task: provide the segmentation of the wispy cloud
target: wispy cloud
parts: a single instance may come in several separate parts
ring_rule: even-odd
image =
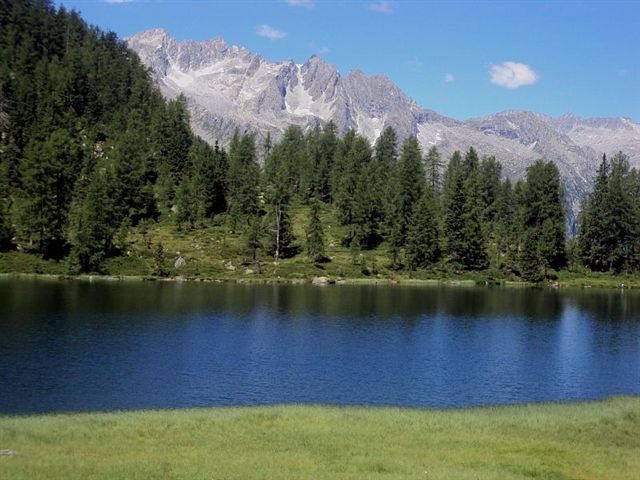
[[[447,72],[444,76],[444,81],[448,83],[454,82],[455,80],[455,76],[451,73]]]
[[[392,13],[394,10],[394,5],[391,1],[385,0],[378,0],[380,1],[373,2],[369,4],[368,9],[374,12],[388,14]]]
[[[423,66],[425,64],[419,58],[415,57],[413,57],[413,58],[407,61],[407,66],[412,70],[417,70]]]
[[[309,42],[308,47],[312,50],[314,54],[319,55],[323,55],[329,53],[331,51],[329,47],[322,45],[317,44],[316,42]]]
[[[103,0],[104,3],[114,4],[131,3],[132,3],[136,0]]]
[[[511,89],[514,89],[523,86],[535,84],[539,79],[539,75],[528,65],[515,62],[508,61],[497,65],[493,65],[490,69],[490,73],[491,83]]]
[[[302,7],[310,9],[314,7],[315,3],[314,0],[285,0],[285,1],[289,6],[298,7]]]
[[[286,37],[286,33],[270,26],[266,24],[262,24],[256,27],[256,33],[260,36],[267,38],[271,40],[278,40]]]

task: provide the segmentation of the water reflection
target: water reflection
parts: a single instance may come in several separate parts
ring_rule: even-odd
[[[640,393],[640,294],[633,291],[482,288],[341,286],[318,288],[310,286],[167,283],[103,283],[20,281],[0,281],[0,412],[26,412],[300,402],[424,406],[451,406],[591,398],[623,393]]]

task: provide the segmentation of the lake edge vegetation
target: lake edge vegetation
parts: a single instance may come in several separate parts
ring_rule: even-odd
[[[0,253],[0,272],[133,275],[146,277],[227,278],[307,278],[327,275],[339,278],[445,278],[538,282],[596,274],[633,278],[640,269],[640,175],[622,152],[600,163],[592,194],[585,200],[575,238],[568,238],[564,194],[559,171],[552,161],[539,160],[528,168],[525,177],[514,183],[503,177],[501,164],[492,157],[482,157],[472,148],[444,160],[435,146],[423,153],[415,136],[400,142],[391,126],[384,130],[373,146],[353,130],[340,135],[332,122],[305,130],[292,125],[277,143],[268,138],[258,146],[251,134],[237,131],[226,149],[219,145],[210,146],[191,132],[185,97],[164,101],[137,57],[114,35],[86,25],[76,12],[54,7],[47,0],[19,0],[0,6]]]

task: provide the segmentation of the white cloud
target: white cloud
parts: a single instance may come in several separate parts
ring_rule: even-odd
[[[369,4],[368,9],[375,12],[389,14],[393,12],[394,6],[392,2],[387,0],[380,0]]]
[[[256,27],[256,33],[260,36],[267,38],[271,40],[276,40],[284,38],[287,34],[266,24],[263,24]]]
[[[454,82],[455,80],[455,76],[452,74],[448,72],[447,72],[444,77],[444,81],[448,83]]]
[[[413,57],[413,58],[407,61],[407,66],[412,70],[417,70],[421,68],[424,64],[423,63],[419,58],[415,57]]]
[[[507,61],[497,65],[493,65],[490,70],[491,83],[508,88],[513,89],[523,86],[535,84],[539,79],[539,75],[528,65],[520,63]]]
[[[314,54],[318,55],[322,55],[326,54],[330,52],[330,49],[326,46],[321,45],[314,41],[308,43],[308,48],[312,50]]]
[[[285,1],[289,6],[298,7],[298,6],[310,9],[313,8],[315,3],[314,0],[285,0]]]

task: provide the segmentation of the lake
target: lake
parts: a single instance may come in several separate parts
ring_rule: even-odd
[[[640,394],[640,292],[629,290],[504,288],[500,287],[334,286],[143,282],[99,282],[24,280],[0,280],[0,414],[297,403],[388,405],[418,407],[450,407],[531,402],[595,399],[617,394]]]

